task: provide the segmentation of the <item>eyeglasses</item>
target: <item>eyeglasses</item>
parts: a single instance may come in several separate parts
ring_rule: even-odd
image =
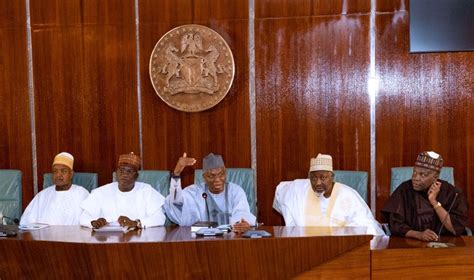
[[[220,172],[216,174],[217,173],[204,173],[204,175],[208,180],[213,181],[217,179],[224,179],[226,174],[225,170],[224,170]]]
[[[121,166],[123,167],[118,167],[117,170],[118,173],[130,175],[134,175],[136,172],[133,168],[125,167]]]

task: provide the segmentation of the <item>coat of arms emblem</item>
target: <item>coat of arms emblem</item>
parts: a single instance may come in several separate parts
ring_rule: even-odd
[[[188,112],[199,112],[210,108],[216,105],[225,97],[231,86],[235,72],[234,60],[231,50],[223,38],[216,31],[204,26],[192,24],[178,27],[173,29],[167,33],[157,42],[151,55],[149,67],[151,81],[156,92],[164,102],[176,109]]]

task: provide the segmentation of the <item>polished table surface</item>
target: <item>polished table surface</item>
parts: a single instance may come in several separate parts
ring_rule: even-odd
[[[52,226],[27,232],[19,231],[16,237],[0,238],[0,252],[8,252],[8,258],[0,258],[0,279],[37,278],[53,279],[76,278],[143,278],[182,279],[286,279],[294,277],[303,278],[323,278],[333,275],[363,279],[370,277],[370,256],[369,243],[372,236],[364,234],[366,228],[283,227],[263,227],[258,229],[269,231],[273,236],[266,238],[244,238],[233,233],[225,234],[221,237],[195,237],[191,232],[190,227],[158,227],[124,233],[100,233],[78,226]]]
[[[118,232],[96,232],[89,228],[78,226],[49,226],[38,230],[33,230],[29,231],[17,230],[18,234],[16,237],[8,238],[9,240],[13,239],[27,241],[45,241],[60,242],[83,243],[135,243],[158,242],[180,242],[191,241],[195,242],[208,241],[231,240],[245,240],[248,239],[232,232],[221,236],[211,237],[197,237],[191,231],[191,227],[180,227],[176,226],[164,227],[154,227],[143,230],[130,231],[126,233]],[[365,235],[366,229],[363,227],[335,227],[331,228],[327,227],[304,227],[264,226],[257,229],[264,230],[272,234],[270,239],[279,238],[311,237],[334,236],[332,237],[341,236]],[[16,226],[8,226],[8,228],[15,230]]]
[[[394,237],[390,237],[389,243],[382,246],[371,251],[371,279],[378,279],[474,279],[474,236],[462,236],[460,237],[442,237],[441,242],[454,245],[453,247],[439,248],[430,248],[430,243],[408,238]]]

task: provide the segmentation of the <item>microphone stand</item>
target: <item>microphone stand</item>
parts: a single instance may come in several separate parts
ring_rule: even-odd
[[[456,191],[455,196],[452,201],[445,217],[443,218],[442,223],[438,232],[438,242],[429,242],[427,246],[433,248],[437,248],[454,247],[455,245],[451,243],[447,243],[439,242],[441,239],[441,233],[444,227],[446,221],[449,216],[450,213],[458,196],[458,194]]]
[[[456,191],[455,196],[450,206],[446,215],[443,220],[438,233],[438,239],[440,239],[441,232],[444,227],[446,221],[449,216],[450,213],[458,196],[458,194]]]
[[[208,204],[207,199],[208,195],[205,191],[203,194],[202,192],[202,196],[205,201],[206,210],[207,216],[207,222],[208,228],[209,228],[213,227],[211,225],[210,213]]]
[[[203,228],[197,231],[196,234],[198,236],[216,236],[223,235],[223,233],[220,229],[212,227],[213,224],[211,222],[210,213],[207,199],[208,197],[208,195],[205,191],[204,193],[203,191],[202,196],[205,201],[206,210],[207,214],[207,222],[206,222],[208,226],[207,228]]]

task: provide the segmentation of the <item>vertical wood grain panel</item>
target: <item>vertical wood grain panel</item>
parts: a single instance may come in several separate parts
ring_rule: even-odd
[[[99,183],[103,184],[111,181],[111,174],[115,167],[118,155],[131,151],[139,152],[137,97],[136,97],[134,1],[44,1],[32,0],[31,4],[33,59],[36,109],[37,143],[39,184],[42,185],[42,174],[50,170],[52,160],[55,154],[62,151],[70,151],[75,157],[75,171],[99,172]]]
[[[140,24],[167,23],[174,23],[178,25],[195,22],[202,22],[218,20],[231,20],[242,19],[246,20],[248,17],[248,5],[247,1],[224,0],[166,0],[158,1],[144,0],[139,2],[140,14]]]
[[[456,185],[462,188],[472,205],[474,177],[471,175],[473,163],[474,147],[472,143],[474,135],[474,126],[472,122],[474,107],[473,85],[474,67],[474,53],[470,52],[408,54],[408,29],[409,21],[407,12],[377,15],[377,50],[376,57],[380,88],[377,105],[377,184],[378,188],[377,205],[379,211],[389,196],[390,167],[413,165],[418,153],[427,150],[434,150],[442,155],[446,166],[454,167]],[[471,225],[474,217],[473,207],[470,211]]]
[[[0,27],[3,28],[8,28],[6,27],[12,28],[16,27],[17,28],[23,28],[26,26],[25,3],[22,1],[18,1],[0,0]]]
[[[0,169],[18,169],[22,171],[22,179],[23,187],[22,191],[23,199],[23,208],[33,196],[32,161],[30,117],[28,83],[28,62],[26,36],[26,19],[24,1],[17,1],[1,0],[0,3],[0,156]]]
[[[279,0],[275,1],[267,0],[255,0],[255,17],[258,18],[288,17],[305,16],[310,16],[312,12],[313,2],[312,0]],[[332,4],[327,5],[326,10],[332,11],[334,13],[340,12],[341,1],[332,1],[331,0]]]
[[[335,169],[359,170],[370,171],[370,142],[369,108],[366,81],[369,59],[368,32],[369,16],[355,16],[308,17],[277,19],[257,19],[256,24],[256,75],[257,117],[257,159],[259,211],[261,220],[269,224],[278,224],[281,220],[272,207],[275,186],[281,181],[307,177],[310,159],[320,153],[327,153],[333,156]]]
[[[370,13],[371,0],[330,0],[332,1],[324,0],[256,0],[255,2],[256,18],[267,18],[290,17],[300,17],[326,15],[339,15],[343,13],[349,14],[356,13]]]
[[[408,10],[409,6],[409,0],[376,0],[376,8],[377,12],[392,12],[404,10]]]
[[[202,157],[211,152],[222,154],[227,167],[250,167],[250,131],[248,85],[248,36],[247,3],[243,1],[232,1],[183,1],[176,4],[172,1],[163,1],[159,4],[153,1],[142,1],[140,7],[140,20],[141,80],[142,87],[144,164],[146,169],[173,169],[179,156],[184,152],[198,159],[195,168],[201,168]],[[157,41],[168,31],[177,26],[192,23],[200,24],[210,27],[221,35],[229,45],[234,55],[236,72],[232,88],[222,102],[207,111],[197,113],[185,113],[171,108],[162,101],[156,94],[151,84],[148,70],[150,54]],[[193,169],[187,169],[183,176],[184,184],[192,183],[193,175]],[[170,18],[164,15],[180,13],[177,19]]]
[[[281,224],[281,219],[271,208],[275,187],[280,181],[306,177],[310,158],[320,152],[333,154],[335,168],[370,171],[370,110],[367,89],[370,47],[369,22],[370,0],[255,0],[256,117],[259,219],[268,224]],[[191,0],[163,1],[139,0],[140,74],[143,126],[144,169],[172,169],[183,151],[199,159],[196,168],[201,168],[201,158],[210,152],[222,153],[228,167],[251,167],[248,78],[249,61],[248,54],[248,1]],[[139,152],[134,0],[70,0],[30,0],[31,10],[36,128],[39,184],[42,185],[42,173],[49,172],[53,155],[65,149],[76,156],[76,171],[98,172],[100,184],[109,182],[119,154],[131,151]],[[389,196],[390,167],[412,164],[418,152],[433,149],[442,154],[447,165],[454,167],[456,184],[465,190],[471,205],[474,201],[472,168],[474,155],[472,113],[474,108],[473,85],[473,52],[422,54],[408,54],[408,0],[376,0],[376,69],[380,84],[376,105],[376,142],[377,214]],[[206,25],[218,32],[230,44],[236,63],[236,73],[233,86],[225,99],[215,107],[202,113],[183,113],[169,107],[153,92],[148,73],[149,56],[157,40],[173,27],[191,23]],[[31,200],[33,192],[26,38],[25,2],[0,0],[0,154],[0,168],[22,169],[24,206]],[[192,169],[183,176],[185,185],[192,181]]]

